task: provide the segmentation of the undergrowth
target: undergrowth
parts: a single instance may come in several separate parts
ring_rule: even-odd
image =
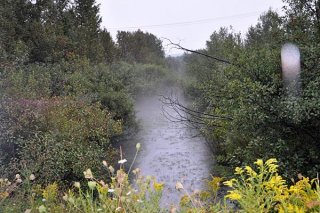
[[[276,159],[270,159],[265,162],[259,158],[255,163],[255,167],[246,166],[242,168],[238,167],[235,170],[235,178],[223,182],[224,178],[214,177],[207,181],[207,189],[190,193],[184,187],[182,182],[176,182],[176,189],[184,194],[181,198],[179,206],[172,205],[169,209],[165,209],[160,206],[160,202],[165,184],[150,176],[145,177],[141,175],[139,167],[131,171],[132,165],[127,173],[124,169],[125,159],[118,160],[120,167],[117,171],[105,161],[102,162],[106,175],[106,180],[96,179],[91,169],[86,169],[83,173],[86,182],[76,182],[67,190],[59,190],[59,185],[55,182],[45,186],[36,184],[37,174],[17,174],[12,180],[0,178],[0,212],[23,212],[27,213],[36,212],[44,213],[49,212],[91,212],[137,212],[141,213],[164,212],[244,212],[320,212],[320,196],[319,179],[310,179],[299,174],[299,180],[289,185],[278,173],[278,163]],[[227,187],[228,191],[224,198],[219,198],[218,193],[222,186]],[[129,174],[134,176],[133,184],[129,183]],[[137,154],[140,148],[140,144],[136,144]]]

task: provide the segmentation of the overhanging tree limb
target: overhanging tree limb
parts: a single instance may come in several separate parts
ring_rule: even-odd
[[[232,120],[232,118],[228,116],[216,115],[209,114],[192,109],[187,107],[182,104],[176,99],[175,100],[172,96],[170,97],[161,96],[161,102],[177,114],[174,116],[163,107],[162,111],[164,116],[169,120],[173,122],[185,122],[189,124],[194,128],[199,129],[199,127],[205,125],[206,120],[211,120],[215,122],[220,120]],[[176,48],[185,51],[200,55],[205,57],[219,62],[225,64],[239,67],[239,66],[227,60],[216,57],[199,51],[188,49],[184,47],[177,43],[172,42],[169,38],[162,38],[168,41],[169,45],[173,45]],[[220,126],[216,124],[211,124],[216,127]]]
[[[196,129],[200,129],[202,127],[201,126],[205,125],[207,120],[215,121],[213,122],[211,126],[217,127],[221,127],[215,122],[218,122],[222,120],[232,120],[232,118],[227,116],[222,116],[209,114],[192,109],[189,108],[183,105],[178,99],[173,97],[171,93],[171,96],[167,97],[167,96],[160,95],[160,101],[163,103],[162,112],[165,118],[172,122],[185,122],[188,126]]]
[[[209,54],[204,53],[194,50],[188,49],[184,47],[183,48],[180,44],[172,42],[171,40],[167,38],[162,38],[166,40],[171,44],[169,45],[172,45],[179,49],[189,52],[204,56],[211,59],[215,60],[222,63],[232,65],[237,66],[237,65],[227,60],[215,57],[216,56],[207,55]]]

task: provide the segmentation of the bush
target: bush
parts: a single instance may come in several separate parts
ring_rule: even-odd
[[[61,194],[57,183],[51,183],[44,187],[34,184],[35,179],[33,173],[29,176],[20,176],[18,173],[12,183],[7,179],[0,179],[0,208],[1,212],[21,212],[26,210],[30,212],[32,211],[47,212],[140,212],[152,212],[156,213],[161,212],[159,204],[164,184],[157,182],[154,177],[144,177],[140,174],[140,170],[136,169],[132,171],[135,177],[135,186],[129,184],[128,176],[130,172],[126,173],[123,169],[123,164],[127,161],[123,159],[119,161],[120,169],[117,171],[105,161],[102,162],[107,174],[106,177],[112,182],[106,183],[100,179],[89,169],[83,172],[84,176],[86,180],[83,184],[79,182],[74,182],[73,187]],[[28,203],[20,199],[23,194],[28,197]],[[13,210],[11,203],[14,199],[17,204]],[[27,192],[22,190],[23,187],[29,187]],[[15,197],[8,197],[14,193]],[[137,153],[139,148],[137,144]]]
[[[51,92],[50,83],[51,85],[50,72],[50,67],[46,66],[39,65],[33,64],[35,65],[21,66],[12,66],[4,68],[1,73],[0,85],[2,90],[1,96],[7,96],[13,98],[13,97],[20,98],[24,97],[33,98],[37,98],[46,97],[50,96]]]
[[[7,140],[1,141],[2,152],[7,152],[6,158],[3,162],[10,162],[10,166],[5,170],[9,173],[25,170],[39,174],[37,180],[40,183],[46,183],[56,181],[60,181],[64,183],[69,183],[73,180],[77,180],[81,178],[83,168],[91,168],[95,171],[100,169],[99,163],[101,159],[107,159],[111,162],[115,153],[111,146],[111,138],[122,133],[122,125],[121,121],[113,120],[111,114],[98,103],[92,105],[84,102],[68,98],[55,98],[53,99],[31,100],[19,100],[7,102],[6,107],[8,115],[11,120],[10,136],[15,140]],[[15,146],[10,151],[2,148]]]

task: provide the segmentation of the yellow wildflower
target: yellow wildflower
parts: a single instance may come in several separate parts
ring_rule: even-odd
[[[242,196],[241,197],[241,193],[240,195],[237,190],[233,190],[235,191],[230,191],[228,195],[226,195],[226,198],[228,198],[232,200],[240,200]]]
[[[242,168],[238,167],[236,167],[235,170],[235,174],[237,174],[241,175],[244,171]]]
[[[9,193],[7,192],[0,192],[0,200],[7,198],[9,195]]]
[[[159,183],[155,181],[153,184],[153,186],[155,190],[155,191],[159,192],[163,190],[164,184],[164,183],[159,182],[161,183]]]
[[[246,170],[248,175],[252,177],[256,177],[257,175],[257,173],[249,166],[245,166],[245,170]]]
[[[232,179],[228,181],[223,182],[224,185],[226,186],[233,187],[233,182],[234,182],[237,180],[233,178],[234,179]]]
[[[274,158],[270,158],[272,159],[268,159],[265,164],[268,166],[272,164],[275,165],[278,161]]]
[[[286,209],[287,211],[286,212],[292,213],[290,212],[295,213],[303,213],[306,211],[302,208],[300,208],[300,207],[295,205],[289,204]]]
[[[216,192],[218,191],[220,187],[220,182],[224,179],[220,177],[212,177],[212,180],[207,182],[207,184],[212,191]]]
[[[190,200],[189,196],[185,195],[183,196],[182,196],[180,200],[180,204],[181,206],[185,206],[190,203],[191,200]]]
[[[263,165],[263,160],[262,159],[259,159],[253,163],[260,167],[264,166]]]

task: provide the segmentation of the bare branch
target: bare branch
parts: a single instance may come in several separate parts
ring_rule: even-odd
[[[213,115],[205,113],[203,113],[193,109],[191,109],[183,105],[178,99],[179,98],[174,98],[172,94],[170,96],[166,96],[160,95],[160,100],[163,104],[162,109],[162,113],[166,119],[167,119],[172,122],[179,123],[185,123],[187,127],[190,127],[195,129],[199,129],[205,125],[208,120],[214,121],[225,120],[232,120],[232,118],[227,116],[223,116]],[[212,124],[212,126],[216,127],[220,127],[219,126],[218,124]]]
[[[167,38],[162,38],[166,40],[170,43],[170,45],[176,46],[175,47],[178,49],[189,52],[204,56],[206,57],[217,61],[223,63],[236,66],[236,65],[231,62],[227,60],[218,58],[201,52],[194,50],[188,49],[184,47],[183,48],[180,44],[172,42],[171,40]]]

